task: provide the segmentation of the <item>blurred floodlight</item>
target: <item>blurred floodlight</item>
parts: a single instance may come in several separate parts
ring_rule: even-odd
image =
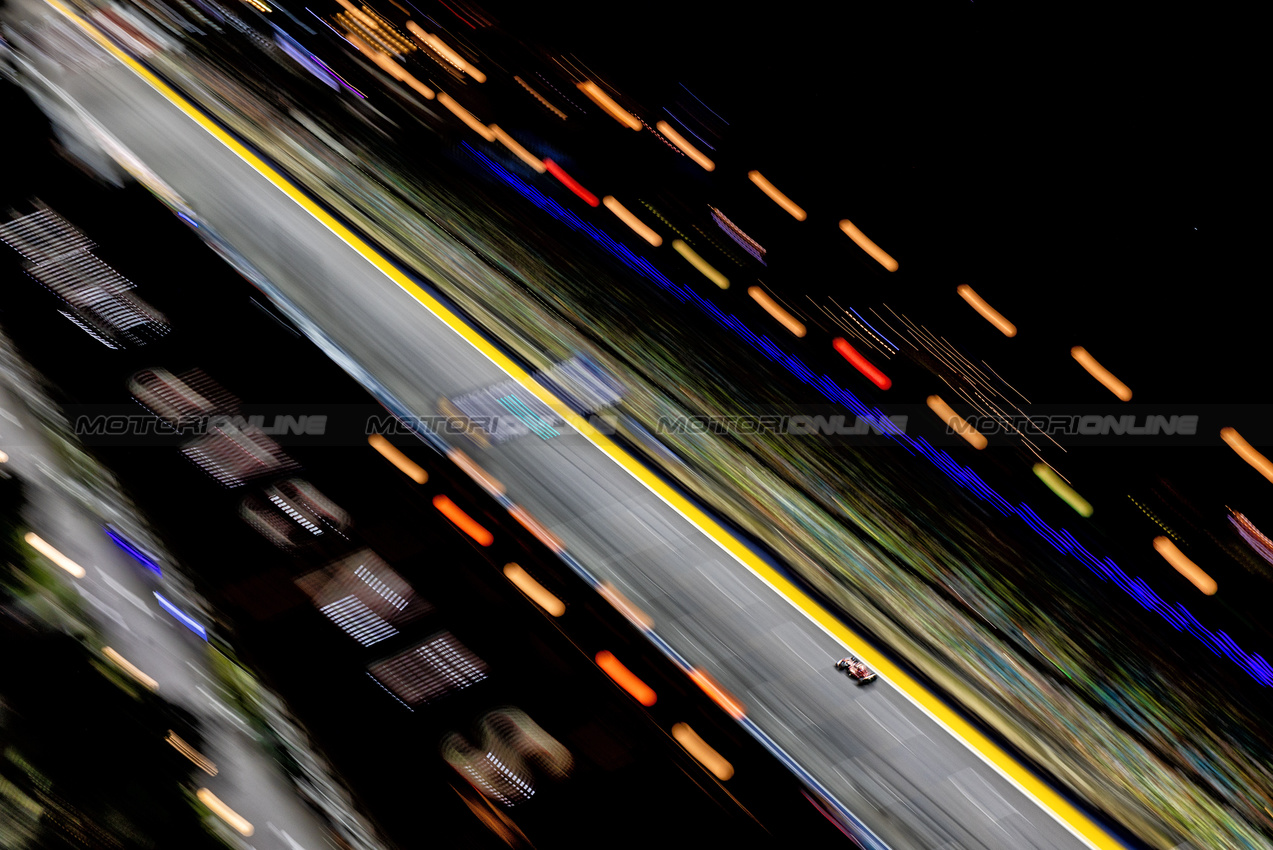
[[[984,449],[987,444],[987,439],[958,414],[936,394],[928,397],[927,404],[948,426],[978,450]]]
[[[858,246],[890,272],[898,271],[899,266],[896,260],[877,245],[849,220],[845,219],[839,223],[841,230],[853,240]]]
[[[217,775],[218,770],[214,763],[197,751],[174,732],[170,730],[164,740],[202,770],[212,776]]]
[[[1046,464],[1038,463],[1034,465],[1033,470],[1043,483],[1068,505],[1083,517],[1090,517],[1093,513],[1093,507],[1063,480],[1058,473]]]
[[[486,81],[486,76],[454,50],[447,45],[437,36],[426,32],[412,21],[407,21],[406,28],[424,44],[457,68],[470,76],[477,82],[482,83]]]
[[[610,115],[617,121],[634,130],[640,131],[643,125],[637,118],[623,108],[612,98],[595,84],[590,81],[586,81],[578,84],[578,88]]]
[[[1014,337],[1017,332],[1016,327],[1001,314],[992,307],[968,285],[960,285],[957,289],[958,294],[984,318],[1002,332],[1005,336]]]
[[[1214,595],[1218,589],[1218,585],[1214,579],[1181,552],[1171,540],[1163,536],[1154,538],[1154,549],[1175,569],[1206,595]]]
[[[567,118],[566,114],[548,101],[534,89],[529,86],[521,77],[515,75],[514,79],[542,105],[563,120]]]
[[[566,607],[562,601],[545,588],[516,563],[508,563],[503,569],[504,575],[529,598],[554,617],[560,617],[565,613]]]
[[[117,666],[135,680],[153,692],[158,690],[158,682],[123,657],[115,650],[110,647],[104,647],[101,652]]]
[[[797,337],[804,337],[807,331],[806,326],[779,305],[759,286],[753,286],[748,289],[749,295],[764,309]]]
[[[612,654],[608,651],[601,651],[596,656],[595,660],[599,667],[614,681],[642,705],[648,707],[653,706],[657,701],[657,695],[646,683],[633,673]]]
[[[657,130],[665,136],[679,149],[692,160],[706,170],[710,172],[714,170],[715,164],[706,156],[690,143],[666,122],[661,120],[656,123]]]
[[[1099,382],[1108,389],[1121,400],[1125,402],[1132,398],[1132,392],[1128,386],[1118,379],[1108,370],[1102,366],[1081,346],[1072,347],[1071,353],[1075,360]]]
[[[628,210],[612,196],[605,196],[602,202],[606,207],[635,232],[656,248],[662,244],[662,237]]]
[[[544,173],[547,169],[542,162],[506,132],[493,123],[490,128],[494,136],[520,159],[538,173]]]
[[[804,221],[807,217],[806,212],[773,186],[773,184],[757,171],[753,170],[748,173],[749,179],[781,207],[799,221]]]
[[[594,194],[587,190],[559,166],[550,159],[544,159],[543,163],[548,171],[575,194],[591,206],[596,208],[601,202]]]
[[[721,289],[726,289],[730,286],[728,279],[699,255],[684,242],[677,238],[672,244],[673,249],[684,258],[699,271]]]
[[[424,469],[412,461],[403,453],[391,444],[387,439],[380,435],[373,435],[367,439],[371,446],[397,468],[418,484],[423,484],[428,480],[428,476]]]
[[[542,543],[557,554],[565,551],[565,545],[558,537],[550,532],[547,528],[524,509],[519,506],[509,507],[509,513],[516,520]]]
[[[652,629],[653,623],[651,618],[631,602],[611,584],[603,581],[598,587],[598,591],[605,599],[631,622],[644,630]]]
[[[684,723],[677,723],[671,728],[672,736],[685,748],[687,752],[721,781],[726,781],[734,775],[734,770],[731,764],[713,748],[704,741],[691,727]]]
[[[449,110],[464,123],[488,142],[493,142],[496,138],[494,133],[467,110],[447,94],[443,92],[437,94],[437,101]]]
[[[1242,459],[1258,471],[1267,479],[1273,482],[1273,462],[1259,452],[1232,427],[1226,427],[1221,430],[1221,437]]]
[[[871,363],[843,338],[836,338],[833,342],[833,347],[840,354],[875,385],[884,391],[888,389],[893,385],[891,379]]]
[[[24,538],[27,543],[59,567],[77,578],[83,578],[85,574],[84,568],[73,561],[32,532],[28,532]]]
[[[690,673],[691,678],[710,698],[735,719],[740,719],[745,716],[745,710],[739,702],[704,671],[694,667]]]
[[[444,495],[436,495],[433,500],[434,506],[450,521],[466,534],[483,546],[489,546],[493,543],[494,537],[489,531],[460,508],[450,499]]]
[[[215,814],[242,835],[246,837],[252,836],[255,832],[253,825],[223,802],[206,788],[201,788],[196,794],[197,798]]]

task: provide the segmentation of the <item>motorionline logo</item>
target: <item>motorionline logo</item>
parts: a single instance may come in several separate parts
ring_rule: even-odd
[[[838,436],[842,435],[893,434],[905,432],[909,416],[902,415],[872,419],[839,415],[761,415],[757,416],[689,416],[661,417],[656,430],[661,434],[756,434],[808,436],[813,435]]]
[[[326,432],[328,416],[311,414],[264,416],[266,415],[197,417],[183,421],[180,428],[175,428],[166,421],[152,416],[137,414],[102,414],[90,416],[79,416],[74,423],[74,433],[80,437],[103,436],[170,436],[177,433],[207,434],[211,431],[233,429],[241,431],[252,430],[271,436],[323,436]]]
[[[1141,415],[1124,414],[1119,416],[1108,415],[988,416],[973,416],[966,421],[982,435],[1040,433],[1052,436],[1102,436],[1115,435],[1146,436],[1196,436],[1199,415]],[[947,433],[955,434],[954,428],[947,428]]]

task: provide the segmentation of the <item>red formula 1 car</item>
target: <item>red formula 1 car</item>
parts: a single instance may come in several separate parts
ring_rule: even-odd
[[[840,660],[836,664],[836,669],[844,671],[851,677],[856,680],[859,685],[865,684],[873,681],[877,678],[877,674],[872,671],[862,662],[854,657],[851,656]]]

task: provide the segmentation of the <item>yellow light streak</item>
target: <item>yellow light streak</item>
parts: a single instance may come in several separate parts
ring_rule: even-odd
[[[693,250],[683,241],[679,239],[674,239],[671,246],[693,266],[721,289],[729,289],[729,280]]]

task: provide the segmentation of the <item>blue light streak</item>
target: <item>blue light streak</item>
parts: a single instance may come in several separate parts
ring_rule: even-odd
[[[979,477],[971,468],[959,465],[947,452],[938,450],[922,438],[903,433],[877,408],[869,409],[856,396],[825,375],[817,376],[799,360],[786,354],[766,336],[757,336],[734,316],[724,314],[717,306],[689,288],[674,283],[643,259],[477,151],[467,143],[461,143],[471,156],[528,200],[566,224],[589,235],[628,266],[654,282],[683,304],[689,300],[771,360],[783,366],[799,379],[819,391],[829,400],[843,405],[912,454],[919,453],[960,486],[997,508],[1003,515],[1015,515],[1060,553],[1071,555],[1103,580],[1111,580],[1143,607],[1160,615],[1179,632],[1183,626],[1216,655],[1224,654],[1260,684],[1273,687],[1273,667],[1262,656],[1245,653],[1227,634],[1213,632],[1201,624],[1180,602],[1170,606],[1140,579],[1133,580],[1109,558],[1097,559],[1067,531],[1051,529],[1026,503],[1013,506]]]
[[[113,541],[119,547],[140,563],[158,575],[162,576],[162,571],[158,564],[148,555],[111,529],[106,527],[105,532]]]
[[[208,640],[206,629],[191,617],[183,612],[164,597],[156,591],[154,595],[161,607],[193,632],[206,641]]]

